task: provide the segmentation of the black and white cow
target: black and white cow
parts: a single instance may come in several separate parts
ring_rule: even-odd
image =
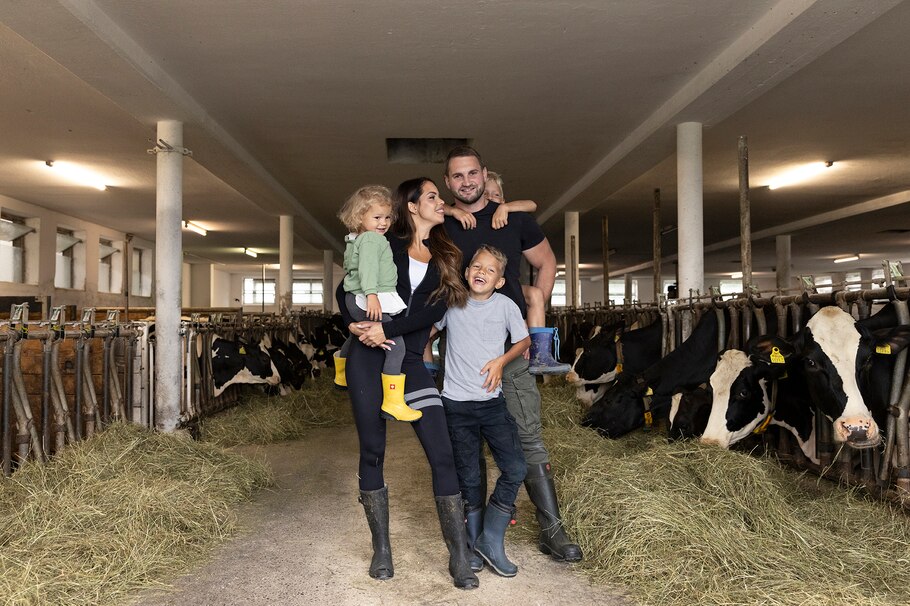
[[[582,424],[596,429],[606,437],[616,438],[649,423],[656,418],[668,416],[673,394],[683,389],[692,389],[707,381],[713,371],[717,358],[719,323],[718,315],[714,311],[705,312],[687,340],[664,358],[640,373],[622,372],[617,380],[591,408],[583,419]]]
[[[575,359],[572,370],[566,375],[566,380],[576,386],[578,398],[589,407],[604,394],[609,384],[621,373],[640,373],[660,360],[663,333],[662,324],[658,321],[644,328],[622,332],[622,323],[602,327],[584,346]]]
[[[251,344],[238,339],[231,340],[215,335],[213,339],[210,351],[214,386],[214,396],[220,396],[228,386],[234,384],[263,384],[277,386],[280,381],[280,376],[266,350],[259,344]]]
[[[741,352],[725,353],[711,381],[715,392],[710,421],[701,440],[725,447],[741,439],[773,412],[772,423],[787,428],[796,436],[804,453],[814,460],[814,414],[811,402],[834,424],[834,440],[859,448],[874,446],[880,441],[880,427],[885,422],[893,355],[906,346],[910,335],[910,326],[894,326],[897,317],[888,311],[858,322],[838,307],[825,307],[818,312],[797,335],[787,340],[774,337],[759,338],[748,357]],[[772,411],[768,381],[774,373],[774,367],[786,368],[786,378],[778,381],[777,400]],[[780,356],[786,361],[780,365]]]
[[[266,350],[279,374],[282,396],[287,388],[298,390],[302,387],[309,370],[310,362],[298,347],[289,344],[276,337],[265,335],[260,343]]]

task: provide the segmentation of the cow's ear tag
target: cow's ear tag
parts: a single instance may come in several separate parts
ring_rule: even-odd
[[[618,342],[620,339],[620,335],[618,334],[617,333],[614,337],[614,342]]]
[[[785,360],[784,356],[780,352],[779,347],[773,347],[770,357],[771,363],[776,364],[784,364]]]
[[[652,427],[653,423],[653,416],[651,411],[646,411],[644,414],[644,419],[645,423],[648,428]]]
[[[875,353],[886,355],[890,355],[892,353],[890,344],[886,343],[882,345],[877,345],[875,348]]]
[[[623,372],[623,366],[620,362],[619,364],[616,364],[615,369],[616,374],[619,374]]]
[[[242,355],[246,355],[247,352],[246,351],[244,346],[241,346],[239,350],[239,353]]]
[[[646,396],[653,396],[653,389],[649,387],[648,387],[645,393]]]

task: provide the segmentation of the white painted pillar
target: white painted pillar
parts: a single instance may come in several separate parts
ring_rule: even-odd
[[[182,230],[183,125],[180,121],[164,120],[157,124],[157,137],[175,149],[166,150],[159,147],[157,152],[156,213],[156,235],[155,308],[156,312],[155,379],[155,404],[156,426],[160,431],[171,432],[177,428],[180,411],[183,360],[181,338],[179,333],[181,308]]]
[[[695,122],[677,124],[677,154],[678,224],[679,294],[681,299],[688,298],[691,289],[704,293],[703,183],[702,158],[702,124]]]
[[[289,215],[280,215],[279,251],[279,268],[277,299],[279,314],[292,308],[293,271],[294,233],[294,217]]]
[[[324,266],[323,271],[323,308],[326,313],[332,313],[334,306],[334,298],[335,294],[333,281],[334,281],[334,259],[332,250],[323,250],[323,262]]]
[[[566,306],[579,307],[581,303],[578,266],[579,262],[579,215],[577,211],[565,212],[565,253],[564,260],[565,266]]]
[[[628,273],[624,275],[624,299],[626,304],[631,304],[633,299],[633,292],[632,275]]]
[[[873,268],[863,268],[859,270],[860,272],[860,279],[862,283],[862,289],[870,289],[873,287],[871,283],[873,278]]]
[[[783,290],[793,287],[791,273],[792,268],[791,251],[791,235],[780,235],[775,237],[776,255],[776,285],[778,289]]]

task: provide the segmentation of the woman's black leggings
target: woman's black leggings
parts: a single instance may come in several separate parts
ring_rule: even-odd
[[[385,485],[383,469],[386,440],[386,421],[380,415],[383,393],[380,376],[385,358],[383,349],[367,347],[355,339],[351,347],[346,366],[346,378],[360,445],[359,482],[361,490],[370,491],[380,489]],[[423,448],[431,468],[434,496],[445,496],[460,494],[452,449],[443,408],[434,383],[420,357],[407,352],[401,368],[405,377],[405,399],[415,408],[419,408],[424,415],[418,420],[411,423]]]

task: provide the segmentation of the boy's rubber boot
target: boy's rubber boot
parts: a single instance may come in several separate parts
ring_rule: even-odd
[[[536,508],[536,516],[541,530],[538,543],[541,553],[551,555],[556,561],[577,562],[582,559],[582,551],[579,546],[570,541],[562,525],[555,487],[552,477],[549,463],[528,466],[525,481],[525,486],[532,502]]]
[[[373,491],[360,491],[359,501],[363,506],[372,536],[373,555],[369,571],[370,577],[381,580],[391,579],[394,574],[389,536],[389,512],[388,489],[385,485],[383,488]]]
[[[493,569],[499,575],[505,577],[514,577],[518,571],[518,567],[507,558],[504,549],[504,540],[505,532],[512,519],[511,511],[507,511],[491,499],[485,510],[483,521],[483,529],[475,544],[475,550]]]
[[[472,569],[469,562],[469,556],[468,539],[465,531],[464,514],[464,505],[461,494],[446,496],[439,496],[435,497],[442,533],[449,552],[449,571],[453,579],[454,586],[461,589],[472,589],[479,587],[479,581]]]
[[[554,356],[554,351],[558,353],[559,344],[557,328],[544,327],[528,328],[531,340],[530,351],[529,373],[537,375],[567,374],[571,369],[571,365],[559,362]]]
[[[335,352],[333,356],[335,369],[334,388],[345,392],[348,389],[346,379],[346,358],[339,357],[339,352]]]
[[[404,399],[405,375],[391,375],[381,374],[383,389],[383,402],[381,408],[381,414],[384,418],[408,422],[416,421],[422,417],[422,412],[408,407]]]
[[[484,563],[483,559],[474,549],[476,542],[482,531],[483,519],[483,509],[479,507],[473,508],[469,506],[466,511],[465,516],[465,522],[468,544],[470,549],[469,560],[471,570],[475,572],[482,570]]]

